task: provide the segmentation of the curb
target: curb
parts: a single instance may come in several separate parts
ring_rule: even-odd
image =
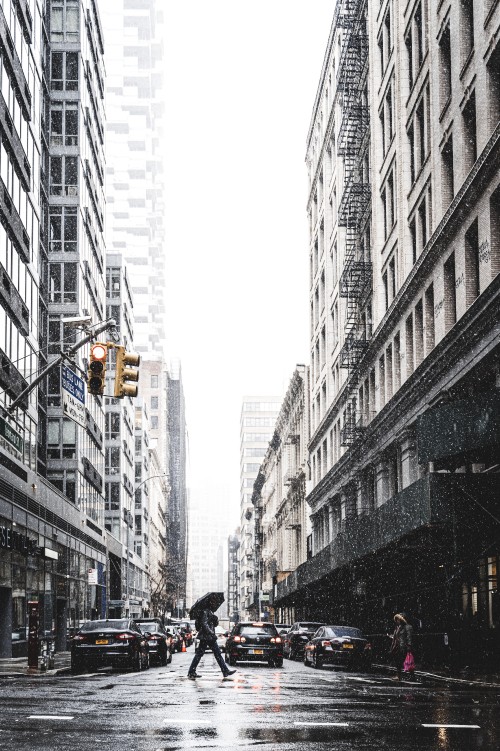
[[[424,671],[415,670],[415,675],[454,683],[465,684],[471,686],[476,686],[492,688],[500,688],[500,682],[493,682],[483,681],[479,679],[474,680],[463,678],[457,678]],[[374,664],[373,667],[391,672],[396,672],[395,668],[385,665]]]

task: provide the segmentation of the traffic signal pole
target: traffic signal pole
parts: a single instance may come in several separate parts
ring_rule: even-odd
[[[48,365],[14,400],[7,409],[11,413],[37,385],[56,367],[58,367],[64,360],[72,357],[80,348],[94,339],[97,335],[106,330],[116,328],[116,320],[112,318],[104,322],[95,325],[84,338],[77,342],[66,352],[61,352],[59,356]]]

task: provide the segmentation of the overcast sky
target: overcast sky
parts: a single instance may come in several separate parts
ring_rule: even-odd
[[[209,488],[226,506],[234,527],[239,521],[239,419],[243,395],[284,395],[297,363],[308,363],[308,242],[306,217],[307,185],[305,162],[306,139],[334,8],[334,0],[178,0],[165,3],[167,32],[165,42],[167,109],[165,141],[167,165],[166,191],[168,344],[171,355],[181,358],[190,447],[189,486]]]

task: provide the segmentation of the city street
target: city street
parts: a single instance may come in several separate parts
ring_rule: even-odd
[[[0,730],[0,749],[23,751],[101,750],[170,751],[189,748],[248,749],[255,747],[284,751],[299,749],[357,749],[399,749],[425,751],[497,751],[500,746],[500,688],[484,688],[430,678],[399,685],[386,673],[357,674],[329,668],[317,671],[286,659],[283,669],[272,669],[263,665],[242,665],[231,679],[222,680],[213,656],[206,654],[200,665],[201,679],[189,681],[185,675],[194,651],[191,647],[186,654],[176,654],[169,668],[154,667],[142,673],[107,671],[79,676],[64,675],[42,678],[0,678],[3,720]]]

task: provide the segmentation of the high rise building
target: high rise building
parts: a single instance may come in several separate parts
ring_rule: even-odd
[[[162,49],[164,24],[162,3],[157,0],[145,0],[131,4],[125,0],[115,0],[103,4],[103,21],[106,39],[107,175],[107,247],[109,251],[122,253],[128,264],[134,301],[136,345],[139,352],[150,359],[164,358],[166,330],[164,298],[165,282],[165,249],[163,187],[162,138],[164,108]]]
[[[240,421],[240,511],[241,515],[239,559],[240,563],[240,613],[242,621],[254,614],[259,617],[254,610],[259,607],[255,604],[254,581],[256,574],[255,543],[254,537],[255,525],[255,511],[252,501],[253,487],[269,444],[274,434],[276,418],[279,412],[281,402],[279,398],[274,396],[244,396]]]
[[[490,640],[499,631],[498,568],[500,550],[489,532],[498,466],[495,432],[498,428],[499,348],[494,326],[498,319],[500,254],[500,182],[498,166],[500,143],[500,6],[490,2],[453,2],[338,0],[313,111],[307,145],[311,321],[311,454],[312,488],[308,495],[313,529],[313,557],[278,587],[277,600],[301,616],[356,623],[372,632],[383,631],[394,608],[403,609],[419,618],[429,632],[453,634],[452,652],[467,661],[468,630],[479,626]]]
[[[240,616],[240,588],[239,583],[240,579],[239,570],[239,552],[240,542],[239,529],[237,529],[235,534],[229,536],[227,544],[228,546],[228,558],[227,605],[228,618],[231,623],[238,623]]]

